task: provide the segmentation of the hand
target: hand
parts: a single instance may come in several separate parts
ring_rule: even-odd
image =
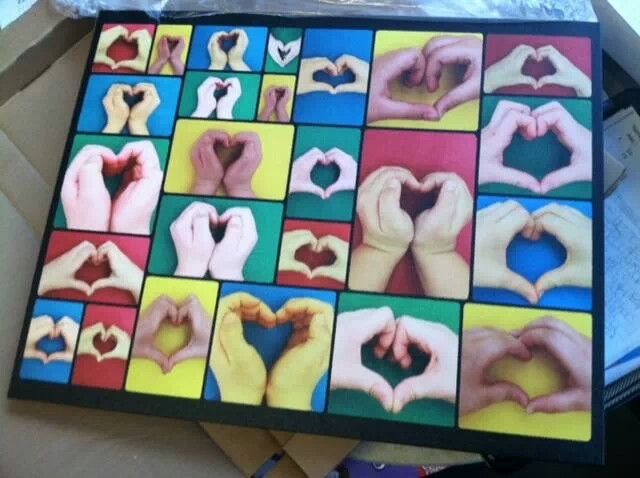
[[[310,58],[302,59],[300,63],[300,69],[298,77],[298,81],[297,94],[300,95],[318,91],[333,93],[333,88],[330,84],[323,82],[319,82],[313,79],[314,73],[321,70],[325,70],[329,74],[334,76],[338,75],[338,71],[336,65],[327,58],[316,57],[314,58]]]
[[[394,359],[404,368],[408,368],[412,364],[412,359],[409,353],[409,348],[412,344],[430,357],[428,365],[422,373],[405,379],[395,387],[392,412],[400,413],[405,405],[415,400],[425,398],[445,400],[455,404],[456,398],[456,392],[458,357],[458,336],[445,326],[441,324],[424,321],[408,316],[402,316],[397,320],[393,349]]]
[[[481,136],[478,183],[480,185],[494,182],[508,184],[531,190],[535,193],[545,192],[536,178],[522,171],[504,165],[504,153],[513,140],[513,136],[518,132],[527,140],[532,140],[539,136],[536,119],[531,116],[530,108],[526,105],[505,100],[500,100],[488,125],[482,129]]]
[[[276,38],[270,32],[268,39],[268,52],[271,58],[282,68],[286,67],[291,61],[299,55],[301,44],[301,37],[284,45],[283,42]],[[284,55],[284,59],[281,55],[279,48]]]
[[[462,65],[466,67],[462,82],[437,100],[434,106],[440,118],[448,111],[461,104],[479,98],[482,73],[482,40],[474,36],[451,36],[443,35],[430,40],[424,48],[423,53],[426,59],[425,78],[428,91],[433,92],[439,88],[439,81],[443,68],[448,65]]]
[[[567,379],[564,388],[559,391],[532,399],[527,406],[527,413],[557,413],[573,411],[591,411],[592,368],[592,340],[579,333],[567,324],[553,317],[543,317],[527,325],[518,335],[519,340],[529,349],[538,347],[546,350],[555,358],[566,372]]]
[[[169,358],[155,346],[155,336],[161,325],[165,319],[170,321],[176,323],[178,316],[178,311],[176,306],[170,298],[164,295],[160,295],[144,311],[138,321],[136,333],[132,351],[132,357],[148,359],[156,363],[165,373],[170,370],[169,363]]]
[[[258,299],[246,293],[238,292],[224,297],[220,299],[216,318],[214,335],[209,364],[219,386],[222,401],[227,402],[257,405],[261,404],[265,392],[267,381],[267,375],[263,360],[255,348],[245,340],[243,332],[243,321],[257,322],[268,328],[273,328],[276,324],[276,316],[267,305]]]
[[[578,181],[592,181],[592,133],[574,119],[560,103],[553,101],[542,106],[531,112],[532,117],[536,119],[538,136],[543,136],[550,130],[556,134],[559,140],[571,153],[570,164],[546,175],[541,182],[541,190],[543,194],[566,184]]]
[[[517,201],[509,200],[505,202],[496,203],[481,210],[477,213],[475,240],[474,287],[494,287],[510,290],[524,297],[531,304],[537,303],[539,299],[539,294],[531,283],[526,279],[508,268],[506,260],[506,249],[515,236],[521,231],[524,237],[531,239],[535,237],[535,222],[528,212]]]
[[[539,87],[535,78],[522,74],[522,69],[524,65],[529,58],[536,60],[538,59],[538,55],[535,49],[528,45],[521,44],[517,46],[503,58],[486,68],[485,74],[484,89],[485,93],[493,93],[497,90],[503,87],[518,85],[527,85],[535,89]]]
[[[200,278],[205,276],[214,249],[215,243],[210,230],[210,223],[217,221],[217,212],[214,207],[206,203],[196,201],[190,204],[172,223],[170,227],[170,233],[176,250],[177,264],[174,275],[180,276]]]
[[[335,62],[335,64],[339,72],[343,72],[350,69],[354,75],[354,81],[350,83],[344,83],[339,85],[334,88],[334,93],[357,93],[366,94],[367,92],[369,69],[369,63],[352,55],[345,54],[339,57]]]
[[[331,251],[335,256],[335,260],[332,264],[323,266],[317,267],[311,272],[310,278],[325,277],[344,283],[346,280],[346,272],[349,253],[349,243],[333,235],[327,235],[322,237],[317,241],[316,250],[320,251],[327,250]]]
[[[148,71],[149,74],[160,74],[165,64],[168,62],[171,55],[171,51],[169,43],[169,38],[164,34],[159,40],[157,44],[157,53],[158,51],[157,60],[153,64],[149,66]]]
[[[227,224],[226,230],[223,238],[215,247],[209,263],[209,271],[212,278],[222,280],[244,280],[243,271],[244,265],[255,247],[258,240],[258,235],[254,218],[251,209],[246,207],[233,207],[228,209],[219,217],[218,221]]]
[[[424,76],[426,61],[420,49],[407,49],[395,50],[376,57],[373,62],[372,79],[370,89],[367,119],[369,123],[385,119],[414,119],[435,120],[439,119],[438,111],[432,105],[405,102],[394,100],[391,96],[391,84],[402,78],[407,85],[414,86],[419,85]]]
[[[173,71],[176,75],[182,75],[184,72],[184,64],[182,60],[182,55],[186,47],[185,39],[179,36],[170,38],[170,40],[174,42],[174,46],[171,52],[169,59],[170,64]]]
[[[429,254],[437,254],[455,251],[457,239],[461,231],[470,221],[473,208],[473,200],[465,182],[456,173],[433,173],[424,177],[421,184],[421,191],[428,192],[440,188],[435,206],[420,213],[416,219],[414,225],[415,231],[412,246],[414,253],[419,250]]]
[[[382,359],[393,343],[396,327],[393,313],[389,306],[375,309],[363,309],[351,312],[344,312],[338,315],[337,319],[330,388],[331,390],[342,389],[360,390],[376,399],[387,412],[392,410],[394,398],[394,391],[384,377],[364,366],[362,362],[361,353],[362,346],[369,342],[377,336],[377,343],[374,349],[374,353],[377,358]]]
[[[48,355],[44,352],[38,349],[37,345],[40,340],[48,336],[53,338],[55,331],[55,324],[52,318],[47,315],[43,315],[31,319],[25,345],[24,353],[23,355],[24,359],[36,359],[41,361],[46,365],[48,361]]]
[[[209,68],[211,70],[224,70],[226,66],[228,59],[227,54],[222,48],[222,37],[226,36],[225,32],[220,31],[213,34],[210,39],[208,43],[208,49],[210,56],[211,60]]]
[[[332,162],[338,166],[340,171],[338,179],[325,190],[323,195],[324,199],[327,199],[337,192],[347,190],[354,190],[356,186],[357,172],[358,166],[353,157],[347,154],[338,148],[333,148],[325,154],[325,159],[323,163],[328,164]]]
[[[264,101],[264,105],[262,110],[259,114],[258,120],[262,121],[272,121],[272,116],[275,112],[276,105],[278,101],[277,87],[271,86],[264,91],[263,95]]]
[[[243,145],[242,153],[238,159],[230,165],[226,171],[223,179],[223,183],[229,196],[244,198],[254,198],[255,196],[251,185],[251,181],[262,160],[262,148],[259,134],[251,132],[245,132],[235,135],[234,142]]]
[[[106,339],[113,337],[116,342],[116,346],[111,350],[106,353],[101,355],[98,361],[106,360],[110,359],[127,360],[129,359],[129,353],[131,342],[131,338],[127,332],[112,324],[105,332],[104,335]]]
[[[133,91],[130,85],[114,83],[110,87],[102,102],[107,116],[107,123],[102,131],[103,133],[118,134],[122,132],[126,124],[130,114],[130,109],[124,98],[124,94],[132,95]]]
[[[73,362],[74,354],[79,333],[79,327],[78,323],[70,318],[65,316],[55,324],[54,333],[53,337],[62,337],[65,344],[65,348],[63,351],[55,352],[49,355],[48,354],[47,363],[55,361]]]
[[[108,261],[111,272],[110,276],[96,280],[91,286],[91,294],[102,288],[111,287],[126,290],[131,293],[136,303],[139,301],[140,292],[142,285],[143,275],[143,271],[120,250],[117,245],[109,240],[98,247],[96,254],[96,262],[101,262]]]
[[[195,181],[191,190],[191,194],[204,195],[214,195],[220,186],[225,173],[222,164],[215,151],[215,145],[219,143],[226,147],[229,145],[229,137],[225,132],[210,130],[202,134],[194,145],[191,151],[191,161],[194,167],[195,173]]]
[[[197,105],[195,110],[190,116],[194,118],[209,118],[215,109],[216,109],[217,101],[214,95],[217,85],[222,81],[216,77],[207,77],[197,89]]]
[[[520,387],[510,382],[494,381],[488,377],[488,371],[497,362],[506,357],[511,357],[523,361],[528,361],[533,357],[527,347],[519,340],[505,331],[491,328],[475,328],[463,332],[461,363],[460,394],[459,412],[460,416],[485,408],[493,404],[505,401],[513,401],[526,408],[530,398]]]
[[[244,62],[243,58],[249,44],[249,39],[244,29],[235,29],[230,32],[230,35],[236,35],[235,45],[230,48],[228,52],[228,63],[232,71],[251,71],[247,64]]]
[[[49,291],[53,290],[69,288],[78,290],[89,296],[92,292],[91,287],[83,281],[76,279],[75,275],[82,265],[90,259],[95,257],[96,253],[96,249],[93,244],[85,240],[75,246],[44,265],[38,289],[38,295],[43,295]]]
[[[289,189],[289,194],[298,193],[307,193],[314,194],[324,199],[325,191],[319,186],[313,183],[311,177],[311,173],[316,164],[323,163],[325,156],[323,152],[317,148],[312,148],[301,156],[293,161]]]
[[[77,229],[97,231],[108,231],[112,206],[111,196],[106,188],[102,171],[105,161],[115,160],[115,154],[109,149],[103,146],[89,145],[82,148],[75,156],[65,173],[60,195],[68,229]]]
[[[287,106],[292,97],[292,93],[290,88],[286,86],[282,86],[277,88],[277,99],[275,111],[277,121],[283,123],[290,122],[290,117],[289,112]]]
[[[327,372],[330,358],[334,311],[333,307],[325,302],[309,298],[295,298],[287,301],[278,311],[276,315],[278,325],[288,323],[293,324],[293,332],[284,351],[271,369],[266,390],[266,398],[268,406],[310,411],[313,393],[321,377]]]
[[[291,231],[285,231],[282,236],[280,257],[278,267],[278,271],[284,271],[297,272],[302,274],[311,279],[311,271],[308,265],[303,262],[298,261],[295,257],[296,251],[305,246],[309,246],[315,249],[317,245],[317,239],[311,231],[302,229]]]
[[[85,327],[80,331],[77,349],[77,355],[89,355],[94,357],[100,363],[102,359],[102,355],[100,352],[95,346],[93,342],[95,336],[99,335],[101,340],[105,340],[105,334],[104,323],[100,322],[87,327]]]
[[[117,25],[101,32],[95,54],[94,63],[99,63],[107,65],[112,69],[116,68],[116,62],[108,56],[108,49],[120,38],[128,38],[128,31],[123,25]]]
[[[129,132],[132,134],[148,136],[150,134],[147,125],[148,119],[160,104],[161,101],[155,86],[153,83],[140,83],[133,87],[132,91],[134,95],[142,94],[143,98],[140,102],[133,106],[130,113],[128,121]]]
[[[140,29],[132,33],[128,36],[129,41],[135,41],[137,45],[137,56],[133,59],[120,61],[116,63],[116,68],[129,68],[135,71],[143,73],[145,72],[147,64],[147,58],[151,47],[152,41],[150,33],[145,29]]]
[[[537,49],[537,55],[538,59],[548,59],[556,71],[553,74],[544,76],[538,79],[536,87],[540,88],[548,84],[555,84],[575,89],[577,97],[590,97],[592,93],[592,86],[590,78],[578,68],[567,58],[554,47],[551,44]]]
[[[189,322],[191,330],[189,340],[186,346],[175,353],[168,360],[166,373],[170,372],[174,366],[186,360],[193,359],[201,359],[206,360],[209,346],[212,322],[199,300],[195,295],[189,295],[187,299],[182,303],[178,309],[176,325]]]
[[[538,235],[541,229],[553,235],[563,246],[566,250],[566,258],[564,263],[559,267],[543,274],[536,283],[535,287],[539,298],[552,287],[569,286],[592,288],[592,220],[572,207],[551,203],[536,211],[532,215],[538,227],[537,231]]]
[[[240,97],[242,93],[241,83],[238,78],[233,77],[228,79],[224,82],[227,86],[226,94],[218,100],[217,113],[217,119],[233,119],[233,109],[237,101]]]
[[[162,183],[163,175],[156,150],[152,142],[147,140],[127,143],[119,154],[119,156],[128,156],[135,165],[124,172],[120,189],[116,194],[113,202],[110,225],[110,232],[121,232],[133,234],[150,234],[150,221],[156,207]]]

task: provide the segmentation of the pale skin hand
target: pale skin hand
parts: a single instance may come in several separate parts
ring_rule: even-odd
[[[220,186],[225,173],[222,164],[215,151],[214,146],[221,143],[225,147],[229,145],[229,137],[225,132],[210,130],[202,134],[193,147],[191,153],[191,161],[195,171],[195,180],[191,190],[191,194],[206,195],[214,195]]]
[[[175,45],[171,51],[169,59],[169,63],[175,75],[183,75],[185,66],[182,60],[182,53],[186,47],[186,43],[183,37],[174,37],[169,40],[176,41]]]
[[[102,288],[112,287],[128,291],[133,297],[136,303],[139,301],[140,292],[142,284],[143,276],[142,270],[121,251],[115,243],[108,241],[99,246],[96,253],[96,262],[102,262],[107,261],[111,270],[111,276],[96,280],[91,286],[91,294]]]
[[[409,170],[398,167],[382,167],[370,174],[360,186],[356,210],[363,229],[363,241],[353,252],[349,280],[349,284],[352,289],[383,292],[386,287],[393,270],[407,250],[414,236],[414,227],[412,219],[400,206],[401,189],[403,184],[418,191],[421,186]],[[370,264],[376,264],[377,274],[371,274]]]
[[[246,207],[231,207],[219,216],[219,221],[228,224],[223,238],[215,247],[209,263],[209,271],[212,278],[231,280],[244,280],[243,270],[246,262],[258,242],[258,234],[255,221],[251,209]]]
[[[215,243],[210,230],[210,223],[217,221],[217,212],[213,206],[202,202],[193,202],[173,221],[170,227],[170,233],[176,250],[177,264],[174,275],[180,276],[201,278],[205,276],[208,268],[208,264],[214,249]]]
[[[559,363],[566,373],[566,381],[562,390],[547,395],[534,398],[527,404],[527,413],[560,413],[574,411],[591,411],[591,403],[592,375],[591,369],[592,359],[592,341],[575,330],[564,322],[552,317],[543,317],[527,325],[518,335],[519,340],[528,348],[541,348],[549,352]]]
[[[99,322],[82,329],[79,336],[77,351],[77,355],[92,355],[100,364],[103,360],[112,359],[127,360],[130,346],[130,335],[115,325],[111,325],[106,331],[103,323]],[[99,335],[101,340],[108,340],[113,337],[116,342],[115,348],[103,355],[94,346],[93,341],[96,335]]]
[[[433,92],[439,88],[439,81],[443,68],[450,65],[465,65],[466,69],[461,83],[443,95],[434,105],[440,119],[447,112],[457,106],[480,97],[480,88],[482,72],[482,39],[472,36],[465,36],[457,37],[443,35],[430,40],[424,48],[423,53],[426,59],[425,78],[428,91]]]
[[[349,245],[347,241],[332,235],[327,235],[320,238],[317,242],[316,251],[329,250],[335,254],[335,260],[332,264],[315,268],[311,273],[311,278],[326,277],[344,283],[346,279],[346,273],[349,250]]]
[[[333,148],[325,154],[324,161],[321,161],[325,164],[334,163],[339,167],[340,172],[337,180],[324,191],[324,199],[327,199],[337,192],[341,191],[354,190],[356,185],[358,166],[353,157],[338,148]]]
[[[134,95],[142,94],[144,98],[131,109],[128,121],[128,127],[131,134],[148,136],[150,134],[147,125],[148,119],[160,104],[160,99],[154,83],[140,83],[133,87],[132,91]]]
[[[102,32],[101,32],[94,59],[94,63],[99,63],[107,65],[112,69],[116,68],[116,62],[108,56],[107,51],[119,38],[126,38],[128,35],[128,31],[123,25],[118,25]]]
[[[137,234],[149,234],[151,218],[156,208],[162,183],[163,175],[156,150],[152,142],[148,141],[139,141],[126,144],[119,156],[129,156],[135,163],[133,167],[127,170],[123,176],[122,184],[113,201],[110,225],[110,231]]]
[[[178,309],[175,325],[179,325],[186,322],[190,324],[191,331],[189,340],[186,346],[175,353],[168,360],[166,373],[168,373],[178,364],[186,360],[193,359],[200,359],[205,360],[207,356],[212,324],[210,319],[199,300],[195,295],[189,295],[187,299],[182,303]]]
[[[276,316],[266,304],[247,293],[239,292],[223,297],[220,301],[217,314],[213,341],[209,364],[219,386],[222,401],[257,405],[261,403],[264,396],[267,383],[267,372],[261,357],[253,346],[246,342],[243,332],[243,321],[256,322],[267,328],[273,328],[276,324]]]
[[[307,264],[299,261],[294,257],[297,250],[305,246],[309,246],[315,249],[318,241],[311,231],[303,229],[299,230],[289,231],[284,232],[282,236],[282,240],[280,256],[278,267],[278,271],[284,271],[297,272],[302,274],[311,279],[311,271]]]
[[[311,193],[323,198],[325,191],[319,186],[313,183],[311,177],[311,172],[316,164],[323,162],[325,157],[323,152],[317,148],[312,148],[301,156],[293,161],[289,190],[289,194],[298,193]]]
[[[134,32],[129,35],[129,39],[136,41],[138,50],[136,58],[130,60],[126,60],[118,62],[115,67],[118,68],[125,67],[141,73],[145,72],[148,54],[151,48],[152,40],[150,33],[145,28]]]
[[[528,45],[521,44],[517,46],[504,57],[487,68],[485,74],[484,89],[485,93],[492,93],[503,87],[518,85],[527,85],[535,89],[538,89],[538,83],[535,78],[522,74],[522,68],[528,59],[538,59],[538,55],[535,49]]]
[[[211,70],[224,70],[226,65],[228,61],[227,53],[222,49],[221,42],[221,38],[227,34],[224,32],[215,32],[211,37],[208,44],[208,49],[210,56],[211,61],[209,68]]]
[[[157,349],[154,343],[156,334],[162,323],[165,319],[173,322],[177,321],[178,311],[176,306],[171,299],[163,295],[156,298],[146,309],[138,321],[136,333],[132,351],[132,357],[147,359],[154,362],[164,371],[169,370],[169,358],[164,355],[161,351]]]
[[[506,357],[512,357],[518,360],[527,361],[532,358],[531,352],[522,342],[506,331],[490,328],[475,328],[463,331],[461,362],[461,374],[459,415],[465,415],[483,409],[493,404],[508,401],[514,402],[525,408],[529,402],[529,396],[518,386],[509,382],[491,380],[488,376],[489,369],[497,362]]]
[[[103,146],[89,145],[82,148],[74,158],[65,173],[60,195],[68,228],[98,231],[108,231],[112,205],[111,197],[105,185],[103,174],[104,161],[115,160],[115,154],[109,149]]]
[[[214,95],[217,84],[221,83],[220,79],[216,77],[207,77],[197,89],[197,105],[195,110],[190,116],[194,118],[209,118],[215,109],[216,109],[217,101]]]
[[[230,34],[237,35],[235,46],[231,47],[228,53],[228,63],[232,71],[251,71],[248,65],[244,62],[243,58],[249,44],[249,37],[243,29],[235,29],[230,32]]]
[[[547,291],[555,287],[570,286],[592,288],[592,220],[572,207],[551,203],[536,211],[532,214],[537,226],[536,233],[540,234],[542,229],[556,237],[565,248],[567,253],[565,262],[559,267],[543,274],[534,285],[540,298]]]
[[[424,76],[426,63],[425,58],[420,50],[413,48],[392,51],[376,57],[373,63],[367,119],[369,123],[385,119],[405,119],[438,120],[438,112],[433,106],[425,104],[410,103],[394,100],[391,96],[391,86],[393,82],[401,80],[409,86],[416,86],[420,84]]]
[[[440,188],[436,203],[432,208],[424,211],[417,217],[414,224],[415,232],[412,244],[412,251],[420,281],[426,294],[435,297],[466,298],[468,294],[469,282],[469,265],[456,251],[457,238],[462,230],[470,221],[473,207],[473,200],[465,182],[456,173],[432,173],[423,178],[420,189],[425,192]],[[447,270],[448,274],[443,274],[442,270]]]
[[[329,74],[334,76],[338,75],[338,71],[336,65],[327,58],[317,57],[311,58],[302,59],[300,63],[300,70],[298,80],[297,94],[300,95],[315,92],[326,92],[333,93],[333,88],[329,83],[315,81],[313,78],[314,73],[321,70],[325,70]]]
[[[515,134],[519,132],[525,139],[532,140],[539,136],[536,119],[532,117],[530,108],[526,105],[501,99],[497,105],[490,122],[482,129],[481,137],[478,184],[497,183],[508,184],[522,188],[528,189],[536,193],[544,192],[536,178],[525,172],[504,165],[504,155],[505,151],[512,141]]]
[[[51,316],[43,315],[31,319],[27,336],[23,358],[28,359],[36,359],[42,361],[45,365],[48,361],[48,357],[46,353],[37,348],[37,343],[43,338],[48,336],[53,338],[55,334],[55,324]]]
[[[301,410],[310,410],[313,393],[321,377],[327,372],[330,358],[334,310],[329,304],[315,299],[307,298],[295,298],[286,302],[276,314],[277,324],[292,323],[293,332],[283,353],[271,369],[266,390],[266,400],[268,406]]]
[[[590,97],[592,93],[592,84],[590,78],[578,68],[567,58],[554,47],[549,45],[537,49],[537,55],[538,59],[548,59],[556,71],[552,74],[538,78],[537,84],[539,88],[548,84],[555,84],[575,89],[577,97]]]
[[[541,182],[541,192],[545,193],[564,185],[579,181],[592,181],[592,133],[574,119],[571,115],[560,103],[553,101],[542,106],[532,111],[531,116],[536,120],[538,136],[543,136],[550,130],[557,136],[559,141],[571,152],[570,164],[546,175]]]
[[[233,197],[250,198],[254,198],[255,194],[251,185],[251,181],[262,160],[262,149],[260,137],[257,133],[250,132],[236,134],[233,141],[243,145],[243,149],[239,158],[229,166],[224,175],[223,182],[225,188],[229,196]]]
[[[531,304],[537,303],[539,299],[538,293],[532,284],[526,279],[508,268],[506,260],[506,249],[515,236],[521,232],[524,237],[536,240],[535,222],[528,212],[517,202],[510,200],[505,202],[495,203],[477,212],[475,246],[474,277],[474,286],[500,288],[510,290],[522,296]]]
[[[116,345],[114,349],[101,356],[101,360],[113,359],[128,360],[131,338],[127,332],[112,324],[105,332],[105,338],[108,339],[113,336],[116,340]]]
[[[89,355],[94,357],[99,363],[102,359],[102,356],[98,349],[93,345],[94,336],[99,335],[101,340],[105,340],[106,331],[102,322],[83,328],[79,335],[77,351],[77,355]]]
[[[118,134],[122,132],[129,118],[130,113],[130,109],[124,98],[124,94],[133,95],[133,90],[130,85],[114,83],[110,87],[102,101],[107,117],[107,123],[102,131],[103,133]]]
[[[57,361],[72,362],[77,339],[79,334],[79,327],[78,323],[68,317],[64,317],[55,324],[54,333],[53,337],[62,337],[65,344],[65,350],[51,354],[47,357],[47,363]]]
[[[445,326],[441,324],[424,321],[408,316],[402,316],[397,320],[393,349],[394,359],[404,368],[411,367],[412,359],[409,353],[409,346],[413,344],[430,357],[428,365],[421,374],[405,379],[395,387],[392,412],[400,413],[405,405],[412,401],[427,398],[444,400],[455,404],[458,357],[458,336]]]
[[[374,353],[377,358],[382,359],[393,343],[396,329],[393,312],[388,306],[376,309],[363,309],[351,312],[343,312],[337,316],[333,359],[330,386],[331,390],[343,389],[358,390],[365,392],[377,400],[386,411],[392,411],[394,398],[394,391],[386,379],[379,374],[365,367],[362,362],[361,353],[362,346],[377,337]]]
[[[352,55],[345,54],[339,57],[335,62],[335,64],[339,72],[343,72],[346,70],[351,70],[354,75],[354,82],[341,84],[334,88],[334,93],[357,93],[366,94],[368,85],[369,63]]]
[[[49,262],[43,267],[42,274],[38,289],[38,295],[43,295],[49,291],[54,290],[68,288],[79,290],[88,296],[92,293],[91,287],[86,283],[75,278],[75,275],[82,265],[90,259],[95,257],[96,253],[96,249],[94,245],[87,241],[83,241],[71,249],[62,254]]]
[[[158,55],[157,60],[148,68],[148,73],[153,74],[159,74],[163,68],[166,63],[168,62],[171,55],[171,50],[169,44],[169,40],[168,36],[164,35],[159,39],[157,45],[157,49]]]
[[[237,101],[240,97],[242,93],[242,89],[240,80],[234,77],[233,78],[229,78],[224,82],[227,86],[226,94],[218,100],[217,113],[217,119],[233,119],[233,109]]]

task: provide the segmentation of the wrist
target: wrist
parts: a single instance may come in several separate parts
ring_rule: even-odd
[[[212,278],[220,280],[226,280],[243,281],[244,279],[243,272],[243,265],[230,265],[232,264],[219,265],[212,262],[209,267],[209,271]]]
[[[129,133],[137,135],[150,135],[146,124],[146,120],[138,119],[129,119],[128,123]]]
[[[110,224],[109,231],[111,232],[144,235],[150,235],[149,220],[141,221],[141,224],[120,224],[117,220],[115,221],[112,220]]]
[[[126,119],[122,120],[118,119],[109,118],[105,127],[102,132],[112,134],[119,134],[123,129],[126,123]]]
[[[376,261],[377,261],[384,265],[389,265],[394,267],[404,255],[408,249],[408,245],[405,247],[395,247],[374,245],[365,241],[360,246],[367,252],[367,256],[375,257]]]
[[[191,115],[191,117],[200,118],[208,118],[211,114],[215,108],[215,105],[213,108],[211,107],[198,104],[196,108]]]
[[[428,242],[415,242],[411,244],[411,249],[414,256],[419,257],[425,257],[435,255],[441,255],[454,253],[456,244],[455,241],[450,242],[446,241],[439,242],[435,241]]]
[[[177,266],[173,274],[177,276],[189,277],[200,278],[204,277],[206,271],[206,267],[204,268],[198,264],[186,262],[181,262],[179,261]]]
[[[195,194],[204,195],[214,195],[220,184],[220,181],[200,179],[196,179],[194,183],[192,188],[191,193]]]
[[[217,119],[233,119],[232,115],[233,107],[228,107],[223,104],[223,105],[218,104],[217,113]]]
[[[256,197],[251,187],[250,183],[234,184],[229,184],[223,180],[226,192],[231,196],[235,197],[250,198]]]
[[[277,105],[276,110],[275,109],[276,115],[279,121],[285,121],[285,122],[289,121],[289,114],[287,109],[286,106]]]

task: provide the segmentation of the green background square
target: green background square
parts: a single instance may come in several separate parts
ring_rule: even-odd
[[[389,420],[441,426],[453,426],[455,422],[455,404],[441,400],[425,399],[416,400],[406,405],[399,414],[390,413],[384,410],[377,400],[364,392],[342,389],[330,391],[328,409],[330,413],[357,416],[385,420]],[[454,302],[349,293],[341,293],[339,300],[338,313],[368,308],[391,307],[396,318],[406,314],[418,319],[443,324],[459,335],[460,325],[460,305]],[[426,359],[414,360],[410,368],[405,370],[385,359],[380,360],[374,356],[372,344],[366,344],[362,350],[362,359],[364,366],[380,374],[394,387],[407,377],[420,374],[426,366]]]
[[[173,275],[177,264],[177,258],[174,245],[169,230],[171,224],[189,204],[195,201],[205,202],[214,206],[219,214],[232,207],[249,207],[252,211],[255,220],[258,233],[258,241],[244,267],[244,278],[249,281],[262,282],[270,282],[274,281],[283,212],[281,203],[219,198],[205,198],[201,197],[165,195],[162,199],[158,212],[159,216],[155,231],[148,269],[150,273],[155,274]]]
[[[267,51],[266,55],[265,72],[270,73],[297,73],[301,53],[284,67],[279,66],[271,57]],[[271,28],[270,33],[277,39],[281,41],[285,44],[302,37],[302,29],[292,28]]]
[[[318,219],[342,221],[351,221],[353,213],[353,204],[355,197],[355,190],[337,192],[325,200],[314,194],[308,193],[299,193],[289,194],[287,202],[287,217],[303,219]],[[360,130],[355,128],[323,127],[299,126],[297,130],[294,152],[294,161],[309,150],[315,147],[325,152],[335,147],[352,156],[355,161],[359,163],[361,136]],[[312,181],[324,189],[337,180],[338,174],[337,168],[317,167],[312,172]]]
[[[196,108],[197,104],[197,88],[209,77],[214,77],[224,80],[231,77],[237,77],[241,84],[242,91],[241,95],[236,102],[233,108],[232,113],[234,120],[253,120],[255,116],[261,79],[260,75],[254,74],[230,72],[198,72],[190,71],[186,73],[182,95],[179,108],[179,116],[184,117],[190,117]],[[216,119],[216,113],[215,109],[209,119]]]
[[[70,152],[68,166],[82,148],[87,145],[100,145],[109,148],[117,154],[127,143],[145,140],[146,138],[123,136],[99,135],[76,135]],[[156,139],[148,138],[154,145],[158,155],[161,169],[165,172],[169,147],[169,139]],[[54,218],[54,227],[59,228],[67,228],[66,220],[63,209],[61,199],[58,202]],[[122,177],[118,175],[119,176],[105,177],[105,184],[110,193],[112,198],[120,186]],[[153,224],[155,212],[151,219],[151,224]]]
[[[569,164],[570,153],[560,142],[552,131],[543,137],[530,141],[525,140],[520,134],[516,133],[513,138],[511,145],[505,150],[504,165],[526,172],[539,180],[551,172]],[[481,123],[483,128],[488,124],[499,101],[504,99],[529,106],[532,110],[551,101],[558,101],[572,115],[574,119],[588,129],[592,130],[592,108],[590,100],[574,99],[558,99],[526,97],[485,96],[483,101]],[[581,181],[562,186],[546,193],[543,197],[558,197],[582,199],[592,198],[592,181]],[[511,185],[496,183],[490,183],[479,186],[479,193],[488,193],[508,195],[514,194],[531,196],[535,194],[530,190]]]

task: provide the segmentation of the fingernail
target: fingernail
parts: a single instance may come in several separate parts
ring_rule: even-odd
[[[453,192],[457,190],[457,187],[455,183],[451,181],[446,181],[443,188],[445,192]]]

